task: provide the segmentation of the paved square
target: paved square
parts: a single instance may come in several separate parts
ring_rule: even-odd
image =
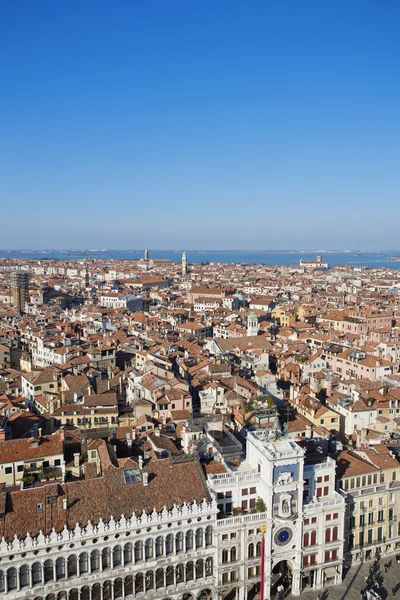
[[[349,569],[341,585],[329,587],[319,590],[304,591],[301,595],[302,599],[307,600],[315,600],[319,593],[322,600],[360,600],[360,590],[365,587],[365,577],[368,573],[373,561],[369,561],[362,563],[357,563]],[[377,573],[376,578],[381,586],[379,592],[380,597],[384,600],[394,598],[400,599],[400,564],[397,564],[395,556],[380,560],[380,568]],[[384,565],[386,561],[390,566],[388,572],[384,573]],[[295,596],[289,596],[290,600],[295,600]]]

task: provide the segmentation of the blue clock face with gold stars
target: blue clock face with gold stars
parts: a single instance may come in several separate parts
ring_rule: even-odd
[[[274,538],[275,544],[279,546],[283,546],[290,542],[292,538],[293,535],[291,529],[285,528],[280,528],[275,534]]]

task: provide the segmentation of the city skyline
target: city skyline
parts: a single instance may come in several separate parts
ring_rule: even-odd
[[[1,158],[2,244],[8,248],[123,247],[138,246],[218,248],[275,248],[316,246],[336,248],[396,248],[400,210],[398,176],[400,126],[396,102],[400,89],[397,64],[400,50],[398,31],[400,12],[398,5],[390,1],[383,12],[378,5],[355,2],[329,7],[311,1],[306,7],[291,3],[286,7],[257,2],[250,9],[239,2],[190,6],[181,2],[149,6],[121,3],[111,11],[104,2],[64,7],[47,2],[3,6],[0,28],[4,61],[0,153]]]

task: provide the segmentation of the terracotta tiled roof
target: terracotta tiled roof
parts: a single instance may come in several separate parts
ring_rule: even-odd
[[[39,438],[25,438],[14,440],[9,440],[0,442],[0,464],[8,463],[47,456],[63,454],[63,437],[60,431],[50,436],[43,436]]]
[[[57,484],[8,493],[3,490],[3,494],[7,493],[5,518],[0,522],[0,536],[10,540],[16,535],[21,538],[25,537],[28,531],[35,537],[41,529],[46,536],[54,527],[59,533],[65,524],[72,529],[78,524],[85,526],[89,520],[96,525],[101,518],[106,522],[112,517],[119,519],[122,514],[129,516],[134,512],[139,515],[144,511],[150,512],[154,509],[161,511],[165,505],[169,510],[176,504],[202,502],[204,498],[209,501],[210,497],[200,465],[196,462],[188,462],[172,465],[169,459],[150,461],[144,469],[149,475],[147,487],[141,482],[126,484],[124,478],[124,469],[112,465],[102,476],[68,483],[61,486]],[[55,504],[48,504],[46,499],[50,496],[58,498]],[[67,498],[67,510],[62,509],[62,499]]]

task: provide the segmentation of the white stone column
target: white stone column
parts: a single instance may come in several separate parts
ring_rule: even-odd
[[[295,595],[300,595],[301,593],[301,571],[297,569],[294,569],[292,575],[292,594]]]

